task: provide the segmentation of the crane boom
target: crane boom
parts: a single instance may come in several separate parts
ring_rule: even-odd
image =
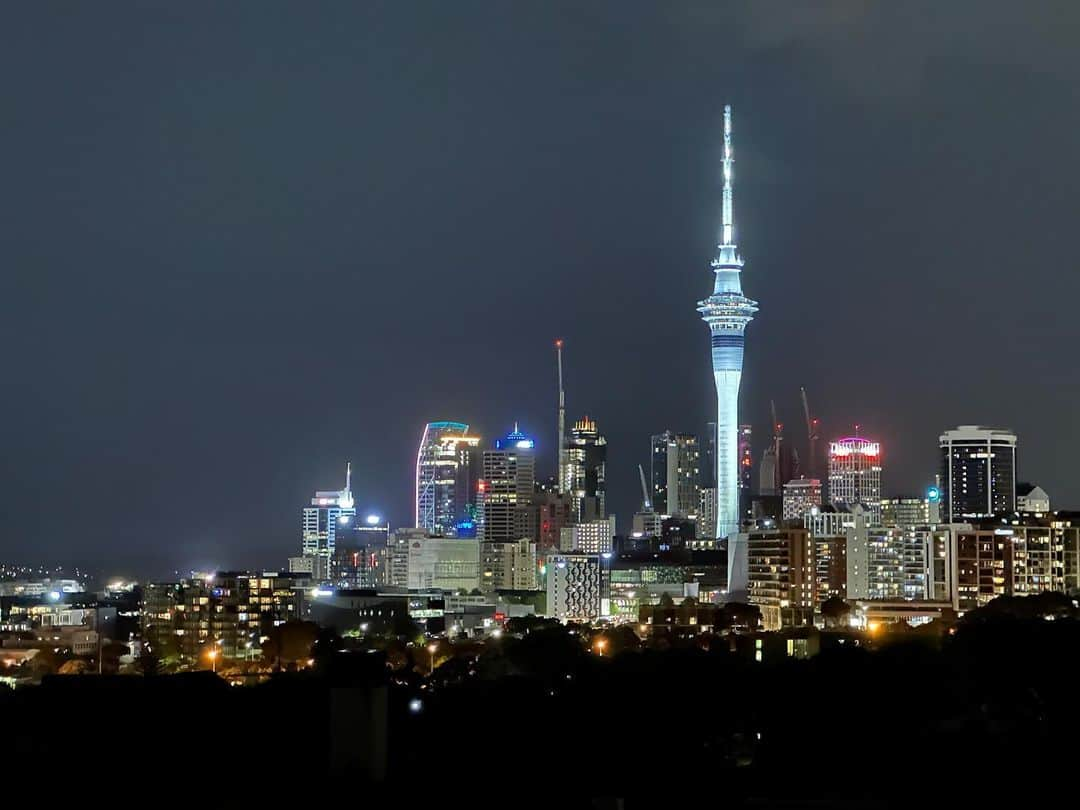
[[[808,437],[812,437],[813,432],[810,411],[805,387],[801,387],[801,394],[805,418]]]
[[[643,501],[644,511],[652,511],[652,504],[649,496],[648,489],[642,466],[643,465],[639,464],[639,472],[643,496]]]

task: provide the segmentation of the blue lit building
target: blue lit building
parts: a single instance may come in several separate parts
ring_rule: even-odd
[[[535,490],[535,440],[521,432],[516,424],[513,431],[495,442],[495,449],[483,451],[481,479],[478,488],[478,536],[481,541],[498,542],[512,541],[531,536],[532,530],[529,510]]]
[[[740,471],[738,401],[743,361],[745,327],[753,318],[758,309],[757,303],[743,295],[741,285],[742,258],[738,255],[733,228],[733,165],[731,107],[725,105],[724,121],[723,195],[721,239],[711,266],[715,275],[713,294],[700,302],[697,309],[710,329],[712,363],[717,396],[716,445],[716,535],[721,538],[737,532],[740,523],[739,506]]]
[[[478,482],[480,473],[479,438],[468,434],[469,425],[459,422],[442,421],[429,423],[425,427],[417,454],[415,488],[415,527],[426,529],[429,533],[452,536],[458,534],[458,527],[475,523],[475,511]]]

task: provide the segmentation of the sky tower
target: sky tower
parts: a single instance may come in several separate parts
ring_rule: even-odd
[[[738,398],[742,371],[745,327],[753,318],[758,309],[757,303],[743,295],[740,277],[743,261],[737,252],[734,235],[733,212],[733,162],[731,106],[724,107],[724,134],[722,224],[716,255],[710,264],[716,276],[712,295],[699,303],[697,310],[710,328],[712,363],[717,395],[716,443],[717,537],[725,537],[737,531],[739,526],[739,437]]]

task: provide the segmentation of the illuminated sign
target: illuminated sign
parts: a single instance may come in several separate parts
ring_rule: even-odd
[[[930,487],[927,491],[927,499],[931,502],[938,502],[941,498],[941,490],[937,487]]]
[[[838,457],[844,457],[856,454],[872,457],[880,456],[880,443],[867,441],[858,439],[845,439],[837,442],[830,442],[830,455]]]

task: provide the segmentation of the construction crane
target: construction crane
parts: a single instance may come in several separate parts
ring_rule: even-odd
[[[818,431],[818,420],[812,417],[808,403],[807,393],[805,387],[801,387],[801,394],[806,424],[808,443],[809,455],[807,475],[811,478],[817,477],[817,447],[819,438]]]
[[[639,464],[639,472],[643,496],[643,511],[648,512],[652,511],[652,503],[649,494],[642,466],[643,465]]]

